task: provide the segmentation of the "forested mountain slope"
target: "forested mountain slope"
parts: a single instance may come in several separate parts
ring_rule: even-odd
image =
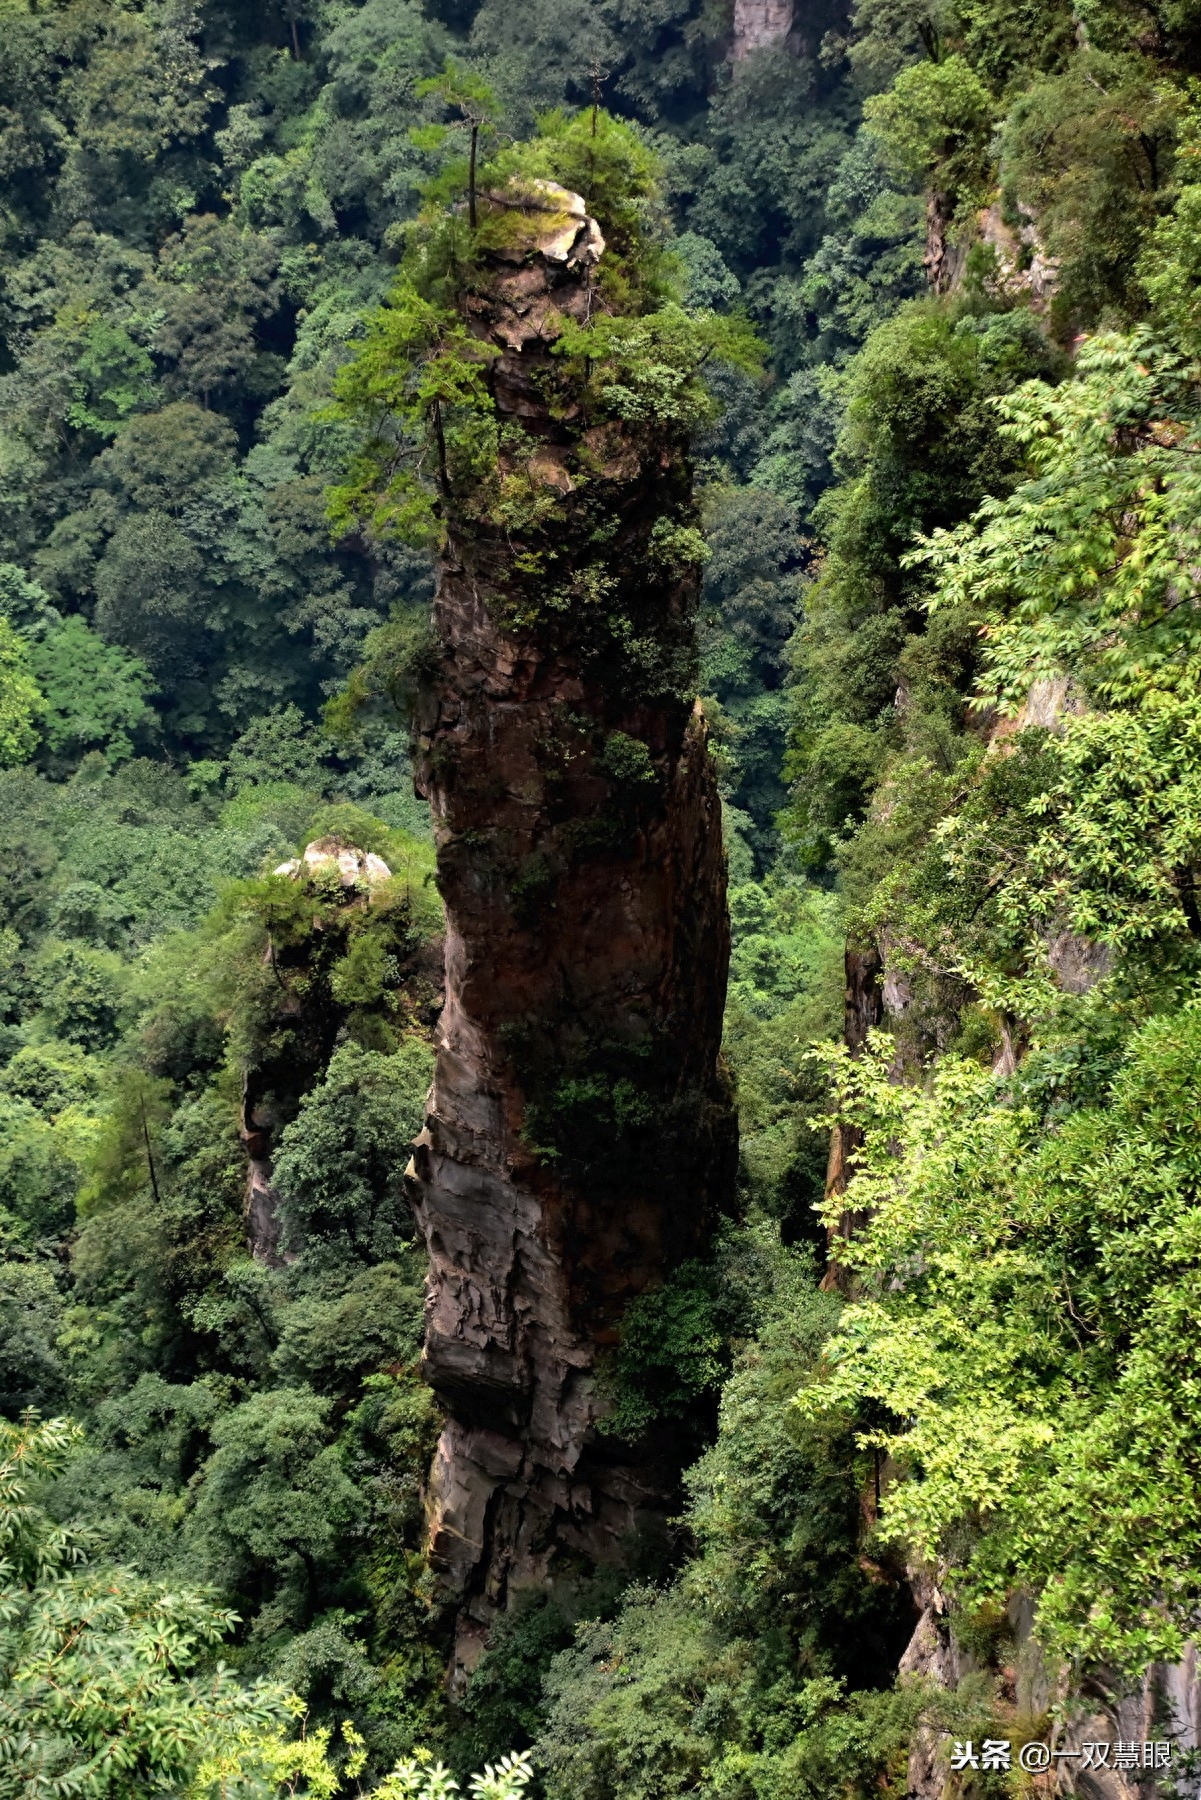
[[[1020,1775],[948,1766],[954,1740],[1110,1737],[1131,1693],[1150,1738],[1176,1733],[1164,1685],[1201,1612],[1197,1415],[1201,701],[1196,623],[1201,314],[1201,17],[1187,0],[872,0],[806,9],[686,0],[283,0],[0,0],[0,817],[0,1796],[369,1791],[419,1745],[467,1772],[528,1747],[546,1800],[760,1800],[1016,1790]],[[690,447],[706,542],[697,675],[723,796],[733,939],[725,1042],[741,1123],[738,1209],[708,1249],[627,1308],[604,1363],[614,1442],[670,1440],[689,1465],[674,1526],[630,1545],[623,1573],[588,1568],[503,1614],[464,1694],[445,1690],[453,1610],[425,1555],[426,1478],[442,1418],[418,1371],[425,1269],[401,1180],[430,1080],[444,966],[431,830],[408,761],[414,695],[426,682],[437,517],[361,506],[371,423],[350,399],[423,206],[461,218],[473,126],[482,165],[600,124],[637,150],[636,226],[661,306],[714,337]],[[651,780],[631,738],[613,780]],[[276,1198],[245,1216],[255,1167]],[[922,1606],[925,1650],[897,1678]]]

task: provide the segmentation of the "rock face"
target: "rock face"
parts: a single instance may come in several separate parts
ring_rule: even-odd
[[[389,880],[392,873],[381,857],[353,846],[348,846],[333,837],[313,841],[307,845],[301,858],[290,860],[276,867],[273,874],[301,879],[335,878],[341,887],[367,891]]]
[[[1017,1748],[1030,1738],[1045,1740],[1056,1755],[1050,1771],[1033,1782],[1031,1790],[1048,1795],[1083,1795],[1088,1800],[1137,1800],[1149,1792],[1145,1771],[1118,1767],[1119,1745],[1128,1756],[1132,1744],[1137,1758],[1145,1741],[1173,1739],[1176,1755],[1195,1751],[1201,1741],[1201,1691],[1195,1646],[1190,1645],[1181,1664],[1152,1664],[1135,1688],[1093,1674],[1076,1691],[1049,1671],[1032,1634],[1033,1606],[1028,1596],[1016,1595],[1009,1602],[1008,1619],[1012,1634],[1007,1661],[999,1671],[998,1705],[992,1728]],[[957,1642],[950,1628],[948,1600],[929,1569],[913,1569],[910,1581],[922,1614],[897,1669],[902,1682],[918,1679],[952,1692],[966,1676],[979,1675],[982,1665]],[[920,1724],[911,1742],[907,1779],[907,1800],[942,1800],[953,1791],[950,1761],[954,1733]],[[1050,1726],[1046,1717],[1053,1706],[1058,1716]]]
[[[1016,231],[1005,221],[1001,201],[978,213],[978,224],[981,241],[995,252],[996,262],[992,282],[1002,295],[1009,299],[1028,298],[1032,311],[1045,314],[1058,291],[1059,281],[1059,261],[1048,255],[1039,233],[1036,216],[1029,208],[1019,206],[1021,222]]]
[[[794,0],[735,0],[733,37],[731,55],[733,62],[740,62],[756,50],[785,42],[792,30],[794,19]]]
[[[409,1171],[411,1201],[430,1254],[424,1372],[450,1412],[431,1478],[429,1553],[460,1600],[457,1667],[471,1666],[493,1617],[522,1586],[550,1583],[567,1568],[620,1559],[627,1534],[670,1501],[672,1469],[598,1431],[597,1359],[630,1300],[703,1245],[732,1184],[736,1144],[732,1104],[717,1062],[729,951],[720,811],[702,713],[680,694],[641,695],[573,624],[522,618],[513,590],[516,546],[504,531],[456,531],[452,509],[433,615],[439,662],[418,711],[417,785],[432,807],[447,920],[445,1001],[427,1118]],[[687,482],[686,469],[643,466],[639,445],[546,402],[550,349],[566,316],[586,320],[602,304],[593,273],[604,242],[578,197],[543,182],[520,198],[489,196],[491,207],[520,206],[526,229],[508,237],[466,305],[474,333],[497,350],[490,377],[501,426],[521,425],[520,472],[564,500],[560,530],[568,553],[585,522],[572,508],[577,487],[603,494],[631,607],[682,644],[689,638],[697,575],[657,573],[646,546],[665,493]]]

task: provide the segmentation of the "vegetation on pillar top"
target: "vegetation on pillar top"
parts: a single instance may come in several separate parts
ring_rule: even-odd
[[[606,669],[627,692],[690,701],[696,685],[692,622],[696,568],[705,556],[688,467],[690,441],[717,411],[703,372],[714,360],[758,370],[757,340],[741,317],[687,312],[671,295],[672,266],[656,235],[656,161],[636,133],[597,108],[570,117],[558,112],[543,119],[536,139],[500,150],[479,172],[478,224],[473,231],[448,176],[413,228],[393,293],[369,320],[357,353],[339,374],[334,409],[362,433],[345,481],[329,495],[333,529],[445,548],[473,569],[495,619],[505,629],[538,632]],[[405,712],[430,666],[425,630],[406,614],[377,629],[335,710],[341,725],[375,702]],[[547,272],[539,324],[527,339],[521,372],[545,403],[535,420],[519,418],[498,403],[498,369],[505,359],[505,340],[492,330],[505,278],[540,259]]]
[[[339,374],[333,411],[362,433],[345,480],[330,492],[333,530],[446,547],[477,566],[503,544],[503,577],[493,555],[489,573],[504,590],[500,622],[514,629],[607,615],[614,637],[636,629],[618,593],[633,558],[665,586],[688,576],[704,556],[685,465],[692,437],[717,411],[703,372],[716,360],[753,372],[759,368],[758,345],[745,319],[709,312],[687,313],[674,296],[672,265],[656,234],[656,161],[635,131],[596,108],[571,117],[551,113],[530,142],[505,147],[479,169],[475,226],[455,193],[463,171],[445,177],[412,230],[393,293],[371,318],[354,357]],[[537,419],[521,421],[498,402],[497,369],[506,349],[489,326],[506,275],[542,256],[549,297],[525,343],[524,373],[545,403]]]

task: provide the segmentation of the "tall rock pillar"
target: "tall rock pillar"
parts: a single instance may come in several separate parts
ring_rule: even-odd
[[[417,780],[432,809],[447,922],[445,1002],[428,1113],[410,1168],[410,1195],[431,1256],[423,1370],[449,1410],[430,1485],[430,1555],[461,1597],[458,1661],[469,1667],[495,1613],[519,1587],[548,1583],[566,1568],[619,1559],[631,1528],[670,1498],[670,1478],[651,1452],[598,1433],[597,1361],[631,1300],[703,1246],[732,1187],[736,1142],[732,1102],[718,1062],[729,947],[719,803],[702,714],[691,700],[692,633],[699,574],[661,548],[692,505],[686,459],[653,423],[639,432],[577,394],[553,349],[568,321],[593,321],[606,307],[596,276],[604,242],[578,196],[543,182],[484,198],[492,214],[509,213],[505,232],[461,306],[475,339],[489,347],[489,380],[500,428],[500,479],[523,497],[525,527],[449,505],[434,611],[435,664],[419,708]]]

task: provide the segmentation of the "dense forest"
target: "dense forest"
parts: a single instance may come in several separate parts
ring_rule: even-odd
[[[828,0],[794,9],[661,0],[0,0],[0,1800],[363,1794],[555,1800],[816,1800],[1034,1792],[1028,1774],[948,1761],[952,1743],[1051,1737],[1135,1696],[1142,1738],[1175,1736],[1167,1680],[1201,1625],[1201,1009],[1201,471],[1201,13],[1187,0]],[[480,170],[571,174],[602,227],[622,309],[673,345],[701,343],[687,416],[661,383],[645,431],[680,419],[700,510],[673,552],[703,562],[695,672],[721,788],[733,944],[723,1046],[740,1116],[737,1198],[707,1247],[630,1305],[605,1363],[613,1432],[682,1446],[678,1514],[615,1569],[585,1569],[508,1607],[466,1683],[446,1683],[453,1610],[426,1552],[425,1507],[440,1406],[420,1374],[425,1263],[402,1180],[429,1086],[442,990],[442,916],[428,808],[413,795],[412,688],[423,670],[438,524],[417,489],[380,481],[377,386],[406,346],[415,249],[434,214],[456,226]],[[247,1176],[270,1139],[275,1213],[247,1212]],[[614,734],[615,780],[654,784],[644,745]],[[1189,1754],[1172,1769],[1138,1791],[1188,1792]],[[652,375],[623,375],[629,420]]]

